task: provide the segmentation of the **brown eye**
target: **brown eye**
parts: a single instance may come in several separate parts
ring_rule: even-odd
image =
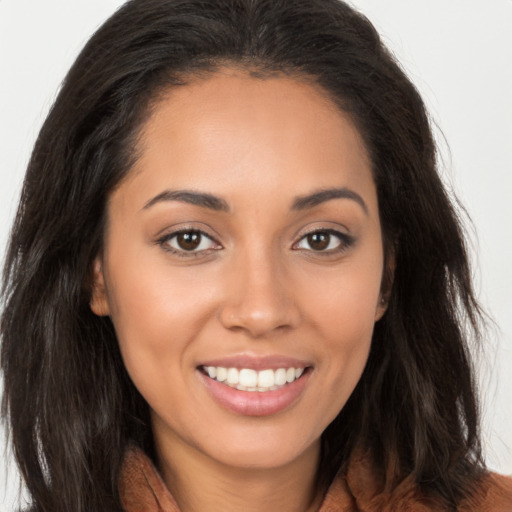
[[[187,231],[182,231],[167,235],[158,241],[163,248],[172,252],[184,255],[186,253],[196,254],[213,249],[218,249],[221,247],[213,239],[206,234],[198,230],[191,230]]]
[[[331,254],[343,251],[349,247],[354,243],[354,238],[347,234],[334,230],[318,230],[305,235],[294,245],[294,249],[304,250],[321,253]]]
[[[307,242],[310,248],[316,251],[321,251],[326,249],[329,245],[331,238],[331,234],[326,232],[318,232],[307,235]]]
[[[176,242],[180,249],[187,251],[192,251],[196,249],[200,246],[202,235],[198,232],[184,232],[186,233],[181,233],[176,236]]]

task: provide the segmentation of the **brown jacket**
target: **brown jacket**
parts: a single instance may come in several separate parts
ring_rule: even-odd
[[[359,455],[351,458],[347,473],[336,478],[330,487],[318,512],[447,512],[446,507],[434,500],[425,498],[410,479],[406,479],[391,493],[384,491],[366,457]],[[127,453],[121,479],[121,494],[124,510],[128,512],[180,512],[177,505],[151,461],[144,453],[136,449],[132,449]],[[489,473],[482,481],[472,495],[463,501],[458,509],[459,512],[512,512],[512,478]]]

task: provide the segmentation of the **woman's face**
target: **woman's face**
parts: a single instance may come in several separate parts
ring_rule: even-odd
[[[317,457],[321,433],[341,410],[359,380],[369,352],[374,323],[384,313],[380,292],[383,263],[383,247],[376,192],[366,149],[353,123],[314,85],[283,77],[262,79],[228,69],[169,92],[158,104],[141,132],[140,157],[133,170],[110,197],[103,253],[95,262],[95,286],[91,303],[94,313],[111,316],[128,373],[150,407],[157,448],[238,467],[278,467],[310,454]]]

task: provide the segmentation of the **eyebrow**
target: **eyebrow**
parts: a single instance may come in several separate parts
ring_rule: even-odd
[[[225,200],[211,194],[187,190],[166,190],[151,199],[144,205],[143,210],[148,209],[157,203],[169,201],[178,201],[198,206],[216,211],[229,212],[230,208]],[[342,188],[333,188],[320,190],[311,194],[295,198],[292,205],[292,210],[303,210],[315,207],[327,201],[335,199],[349,199],[354,201],[361,206],[364,212],[368,215],[368,209],[366,204],[362,197],[354,191],[344,187]]]
[[[332,199],[349,199],[354,201],[361,206],[366,215],[368,215],[368,208],[365,202],[361,196],[353,190],[344,187],[342,188],[333,188],[320,190],[309,195],[297,197],[292,204],[292,210],[302,210],[312,208]]]
[[[186,203],[217,211],[229,212],[229,207],[226,201],[211,194],[186,190],[166,190],[156,196],[150,200],[144,205],[143,209],[148,209],[157,203],[169,201],[177,201]]]

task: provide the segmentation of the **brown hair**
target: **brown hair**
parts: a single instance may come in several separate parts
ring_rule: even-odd
[[[479,308],[473,292],[461,224],[437,173],[436,151],[425,107],[417,91],[383,45],[369,20],[339,0],[131,0],[106,22],[89,41],[67,75],[57,99],[39,135],[26,174],[22,196],[9,245],[4,274],[1,366],[4,378],[3,415],[8,420],[14,452],[36,510],[54,512],[120,510],[117,482],[123,455],[129,443],[136,443],[151,455],[153,449],[147,406],[125,372],[110,319],[95,317],[89,309],[90,264],[101,248],[107,197],[127,173],[136,158],[137,134],[155,96],[164,89],[185,84],[187,76],[215,70],[221,64],[241,65],[263,74],[278,71],[309,77],[321,85],[357,125],[370,152],[387,252],[394,252],[396,266],[387,314],[376,325],[369,360],[357,388],[335,421],[325,430],[320,475],[326,482],[344,465],[357,442],[367,448],[382,471],[395,461],[394,484],[411,474],[425,493],[440,496],[453,506],[468,490],[481,469],[477,406],[467,343],[478,338]]]

